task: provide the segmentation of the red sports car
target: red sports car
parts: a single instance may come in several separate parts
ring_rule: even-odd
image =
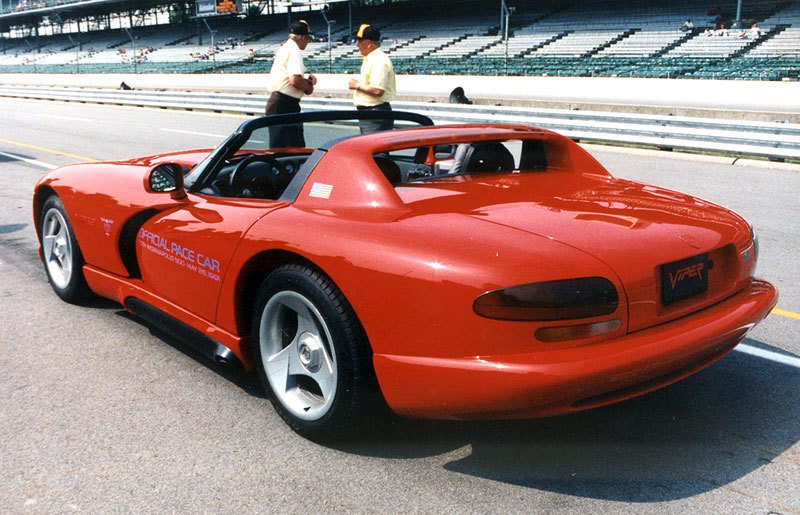
[[[356,430],[377,405],[405,416],[447,419],[527,418],[563,414],[617,402],[671,384],[712,364],[739,343],[776,303],[776,288],[754,277],[759,248],[751,226],[734,212],[691,196],[614,177],[570,139],[546,130],[520,125],[434,125],[424,116],[399,112],[389,114],[359,111],[281,115],[248,120],[219,147],[120,161],[67,166],[46,174],[37,185],[32,205],[45,269],[54,291],[67,302],[81,302],[93,294],[118,301],[129,311],[166,330],[213,359],[257,371],[277,411],[293,429],[312,439],[329,438]],[[360,135],[359,119],[392,117],[396,130]]]

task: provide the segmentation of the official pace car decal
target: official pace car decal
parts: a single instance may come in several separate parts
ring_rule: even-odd
[[[207,277],[218,282],[221,280],[220,273],[220,262],[216,259],[210,257],[202,253],[168,240],[164,237],[144,229],[140,229],[138,237],[138,244],[143,248],[160,256],[201,276]]]

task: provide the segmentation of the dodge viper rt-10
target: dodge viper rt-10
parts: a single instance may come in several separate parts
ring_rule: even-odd
[[[341,112],[265,116],[245,122],[216,149],[197,149],[123,161],[69,165],[46,174],[35,187],[33,209],[44,267],[54,291],[67,302],[85,302],[92,294],[111,299],[214,360],[257,372],[277,412],[296,432],[317,440],[355,432],[379,405],[403,416],[445,419],[499,419],[544,417],[607,405],[663,387],[707,367],[731,350],[774,306],[778,295],[772,284],[754,277],[759,247],[752,227],[734,212],[692,196],[614,177],[574,141],[547,130],[521,125],[434,125],[426,117],[411,113]],[[360,135],[358,120],[391,116],[395,130]],[[292,146],[269,144],[286,136],[289,123]]]

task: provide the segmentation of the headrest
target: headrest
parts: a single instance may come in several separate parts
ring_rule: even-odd
[[[480,142],[471,144],[472,152],[466,156],[462,172],[469,173],[492,172],[503,170],[514,170],[514,159],[510,151],[501,142]]]

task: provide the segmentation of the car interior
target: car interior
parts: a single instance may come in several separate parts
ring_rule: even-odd
[[[539,140],[514,140],[510,141],[482,141],[414,148],[376,154],[372,156],[378,168],[393,186],[409,182],[477,174],[545,170],[547,166],[543,142]],[[276,200],[280,198],[297,172],[310,156],[309,152],[268,153],[263,150],[241,151],[225,162],[216,177],[200,191],[204,194],[225,197]]]
[[[432,148],[426,147],[373,155],[376,163],[391,184],[396,185],[416,181],[475,174],[523,171],[540,171],[547,168],[543,141],[538,140],[513,141],[485,141],[436,146]]]
[[[241,156],[237,156],[225,162],[220,171],[209,185],[200,190],[201,193],[214,196],[276,200],[281,196],[297,172],[309,157],[310,153],[279,153],[273,154],[249,153]]]
[[[303,117],[316,123],[303,123],[301,133],[291,142],[277,143],[273,137],[274,127],[283,125],[266,123],[275,119],[267,117],[245,122],[244,129],[220,146],[217,156],[210,158],[214,168],[207,173],[203,167],[199,167],[202,184],[197,191],[206,195],[231,198],[278,200],[288,191],[293,190],[292,181],[307,161],[311,167],[317,159],[309,159],[317,152],[323,152],[339,141],[360,135],[359,124],[353,119],[362,113],[311,113]],[[449,177],[493,173],[514,173],[548,169],[544,141],[540,139],[515,138],[507,140],[470,140],[437,145],[394,149],[374,154],[372,159],[391,185]],[[392,113],[397,119],[408,118],[405,123],[406,128],[433,124],[429,119],[408,113]],[[292,127],[296,121],[292,118],[286,126]]]

